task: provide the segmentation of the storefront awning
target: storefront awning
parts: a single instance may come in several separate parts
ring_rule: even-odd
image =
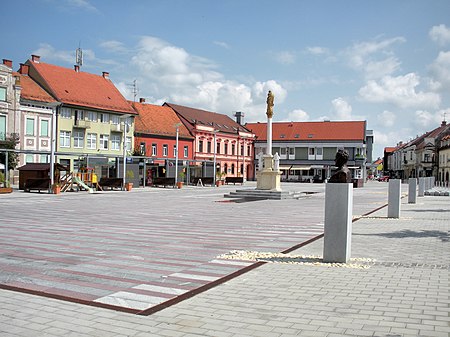
[[[312,167],[310,166],[293,165],[289,166],[280,166],[280,170],[298,170],[296,171],[303,170],[308,170]]]

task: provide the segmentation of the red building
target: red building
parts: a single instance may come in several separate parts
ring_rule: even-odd
[[[170,103],[164,103],[165,107],[173,109],[194,138],[194,150],[193,159],[199,162],[212,162],[215,156],[216,166],[216,173],[231,177],[243,177],[246,179],[254,177],[254,171],[253,156],[255,135],[249,130],[226,115],[208,111],[186,107]]]
[[[178,156],[179,162],[185,162],[193,159],[193,138],[188,130],[180,120],[175,112],[169,106],[159,106],[150,104],[146,104],[144,99],[141,99],[139,103],[135,102],[130,102],[131,105],[139,115],[135,118],[135,149],[139,149],[140,155],[152,158],[147,166],[147,184],[149,184],[152,177],[157,177],[166,176],[168,166],[173,167],[176,156],[176,134],[178,128],[178,143],[179,151]],[[180,163],[180,169],[183,167]]]

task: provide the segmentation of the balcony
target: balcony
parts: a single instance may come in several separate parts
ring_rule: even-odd
[[[74,125],[74,127],[79,128],[87,129],[91,128],[91,123],[90,121],[82,120],[75,120]]]
[[[111,132],[118,132],[122,133],[123,131],[123,127],[122,129],[121,124],[111,124],[110,127]]]

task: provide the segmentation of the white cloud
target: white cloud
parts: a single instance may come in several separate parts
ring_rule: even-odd
[[[109,51],[116,52],[123,52],[127,51],[127,50],[124,44],[121,42],[114,40],[108,40],[110,41],[105,41],[101,43],[100,42],[100,47],[101,47]]]
[[[66,0],[66,3],[71,7],[79,8],[82,9],[93,12],[97,12],[98,11],[96,7],[92,5],[89,1],[85,0]]]
[[[310,118],[309,114],[305,111],[301,109],[295,109],[288,114],[288,121],[301,122],[308,121]]]
[[[225,49],[230,49],[230,47],[226,42],[220,41],[213,41],[213,45],[214,44]]]
[[[450,51],[446,52],[441,51],[438,56],[430,66],[429,68],[432,76],[433,76],[433,85],[434,89],[439,90],[450,90]]]
[[[75,63],[75,51],[59,51],[49,44],[45,43],[40,43],[38,49],[32,52],[33,55],[37,55],[41,56],[43,62],[56,61],[67,63]]]
[[[448,111],[449,109],[445,110],[443,110],[437,111],[433,113],[425,110],[419,110],[415,112],[415,118],[413,119],[413,123],[418,127],[421,129],[426,130],[431,130],[435,128],[440,125],[443,119],[443,113],[444,111]]]
[[[441,46],[444,46],[450,43],[450,28],[446,27],[446,25],[442,24],[440,24],[440,25],[432,27],[429,32],[429,35],[431,39],[432,40]]]
[[[402,108],[414,108],[437,109],[440,103],[440,97],[438,94],[430,92],[416,91],[416,87],[420,84],[420,77],[412,72],[403,76],[394,77],[388,76],[383,77],[379,82],[372,80],[368,81],[366,85],[359,90],[359,94],[364,101],[375,103],[390,103]]]
[[[317,55],[328,54],[329,52],[329,50],[328,49],[324,47],[315,46],[313,47],[307,47],[306,49],[307,53],[314,54],[312,55]]]
[[[339,120],[352,120],[352,108],[350,104],[347,101],[340,97],[339,97],[331,101],[333,107],[334,113],[333,115],[334,119]]]
[[[378,123],[382,126],[385,127],[391,127],[395,124],[396,116],[393,112],[385,110],[377,116]]]
[[[398,44],[407,41],[402,37],[394,37],[396,38],[387,39],[380,41],[372,41],[356,43],[351,47],[347,49],[344,53],[347,57],[349,66],[354,69],[363,72],[366,78],[371,79],[381,78],[382,77],[393,73],[399,69],[401,62],[393,54],[392,48]]]
[[[282,52],[275,53],[275,58],[280,64],[287,65],[295,63],[296,57],[294,53],[289,51],[280,51]]]

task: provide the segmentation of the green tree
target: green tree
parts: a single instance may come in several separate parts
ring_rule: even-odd
[[[5,139],[6,140],[0,141],[0,149],[15,149],[16,147],[19,143],[19,135],[15,133],[13,133]],[[14,169],[17,167],[18,163],[18,154],[14,152],[9,152],[8,155],[8,169]],[[6,158],[6,153],[4,152],[0,152],[0,163],[1,163],[5,164]]]

